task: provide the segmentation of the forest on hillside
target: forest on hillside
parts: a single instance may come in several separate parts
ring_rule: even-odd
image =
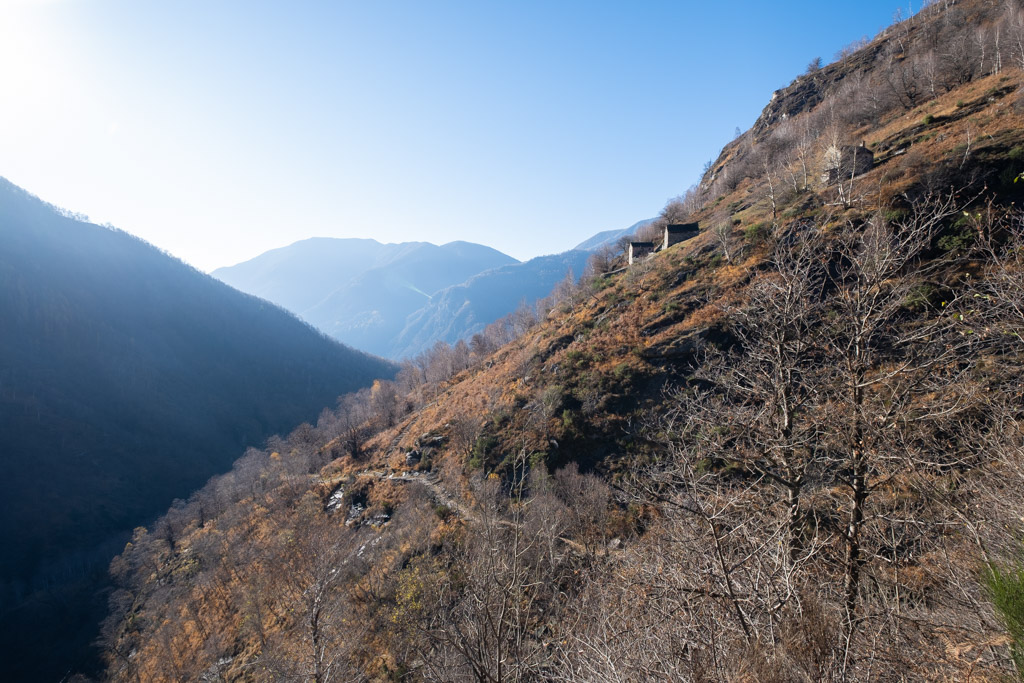
[[[227,287],[122,231],[92,224],[43,202],[0,178],[0,411],[0,446],[5,454],[0,482],[0,610],[8,632],[0,646],[9,678],[57,678],[85,657],[104,610],[105,567],[138,525],[147,524],[177,498],[186,497],[214,474],[224,471],[245,448],[312,418],[339,395],[393,375],[393,365],[340,346],[281,309]],[[53,642],[66,643],[59,657],[42,657]]]

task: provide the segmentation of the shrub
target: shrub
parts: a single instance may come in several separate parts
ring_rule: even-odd
[[[565,362],[574,367],[579,367],[588,364],[591,360],[589,354],[585,351],[577,349],[571,349],[566,351],[565,356]]]
[[[1019,677],[1024,681],[1024,567],[1019,565],[1009,568],[1001,568],[990,563],[982,575],[982,582],[999,617],[1011,638],[1010,652]]]
[[[758,244],[764,241],[768,236],[768,228],[767,224],[763,222],[759,222],[746,227],[744,230],[744,236],[747,241],[752,244]]]
[[[621,362],[614,367],[613,372],[614,376],[618,379],[627,379],[631,376],[632,372],[628,363],[624,362]]]
[[[907,217],[909,212],[903,208],[895,208],[884,211],[884,219],[890,223],[899,221]]]
[[[498,446],[498,440],[493,436],[485,436],[481,435],[477,440],[473,447],[471,456],[467,463],[468,469],[479,469],[486,463],[493,450]]]
[[[932,285],[926,283],[917,286],[910,290],[903,304],[908,308],[915,309],[924,308],[930,304],[936,290]]]
[[[934,122],[934,117],[932,114],[928,114],[923,117],[922,122],[925,126],[930,125]]]
[[[939,247],[942,251],[955,251],[958,249],[964,249],[971,246],[974,241],[974,230],[967,228],[958,232],[954,232],[945,236],[940,238],[938,243]]]
[[[557,409],[561,407],[564,400],[564,387],[560,385],[550,385],[543,390],[540,397],[540,402],[544,409],[547,418],[556,413]]]

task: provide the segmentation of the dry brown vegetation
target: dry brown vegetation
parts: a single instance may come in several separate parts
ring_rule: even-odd
[[[700,220],[703,234],[620,273],[612,254],[600,254],[582,282],[562,285],[540,314],[525,310],[461,349],[440,346],[405,369],[397,381],[345,399],[318,422],[253,452],[134,540],[111,569],[120,583],[104,633],[113,680],[766,680],[1004,680],[1015,675],[1021,645],[985,586],[987,567],[1019,567],[1024,479],[1021,380],[1024,322],[1024,220],[1015,206],[1024,165],[1017,37],[1024,28],[1018,3],[937,3],[833,64],[804,75],[776,98],[754,128],[725,149],[701,185],[667,207],[661,221]],[[828,145],[864,139],[876,153],[871,171],[823,185],[819,174]]]

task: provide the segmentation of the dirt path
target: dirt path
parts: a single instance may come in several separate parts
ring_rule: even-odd
[[[355,478],[368,477],[382,481],[393,481],[411,484],[416,484],[424,488],[433,503],[442,505],[452,511],[456,516],[465,521],[479,523],[481,518],[469,505],[453,496],[440,485],[440,478],[434,473],[387,472],[380,470],[364,470],[351,475]],[[592,552],[575,540],[559,535],[558,540],[574,552],[581,555],[586,555]],[[506,528],[511,528],[516,524],[508,520],[498,520],[497,524]],[[346,477],[334,481],[326,482],[334,486],[341,483]],[[616,552],[609,549],[604,549],[605,553]]]

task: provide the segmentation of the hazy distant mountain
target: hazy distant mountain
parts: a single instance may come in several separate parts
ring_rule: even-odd
[[[5,632],[0,652],[6,679],[56,680],[71,663],[43,655],[39,650],[60,641],[65,655],[94,637],[91,607],[81,601],[134,526],[145,524],[176,497],[184,497],[240,456],[245,446],[314,418],[339,395],[394,372],[390,364],[339,345],[276,306],[237,291],[125,233],[75,220],[0,178],[0,501],[0,606]],[[32,669],[18,668],[32,658]]]
[[[627,228],[619,230],[610,230],[601,232],[582,242],[575,247],[576,250],[589,251],[594,251],[607,245],[613,245],[622,237],[628,235],[632,235],[645,226],[656,220],[652,218],[640,221]]]
[[[515,259],[489,247],[466,242],[454,242],[439,246],[422,242],[384,244],[371,240],[316,238],[271,251],[244,263],[214,271],[214,276],[239,289],[287,307],[321,330],[346,343],[373,353],[394,357],[394,342],[405,326],[406,318],[430,302],[432,295],[447,287],[461,283],[477,274],[497,267],[518,263]]]
[[[427,243],[382,244],[374,240],[315,238],[270,251],[244,263],[214,271],[213,275],[239,289],[287,307],[324,332],[352,346],[396,360],[415,355],[439,341],[453,343],[482,330],[488,324],[511,312],[523,301],[532,303],[548,294],[570,269],[580,277],[590,252],[578,249],[557,255],[539,257],[523,263],[486,246],[465,242],[454,242],[439,246]],[[622,231],[608,231],[610,242],[650,221],[643,221]],[[584,249],[595,249],[603,242],[598,235],[584,243]]]
[[[386,245],[370,239],[309,238],[281,248],[271,250],[245,262],[215,270],[213,276],[240,290],[268,300],[301,315],[307,310],[315,306],[331,293],[347,284],[352,278],[371,268],[382,265],[395,255],[397,245]]]
[[[438,341],[453,343],[483,330],[486,325],[512,312],[524,301],[531,303],[550,294],[555,285],[571,270],[577,278],[582,274],[589,256],[588,252],[573,250],[562,254],[537,257],[526,262],[504,266],[476,275],[465,282],[448,288],[438,293],[424,306],[409,317],[404,328],[394,341],[389,355],[396,358],[413,356],[427,349]]]

